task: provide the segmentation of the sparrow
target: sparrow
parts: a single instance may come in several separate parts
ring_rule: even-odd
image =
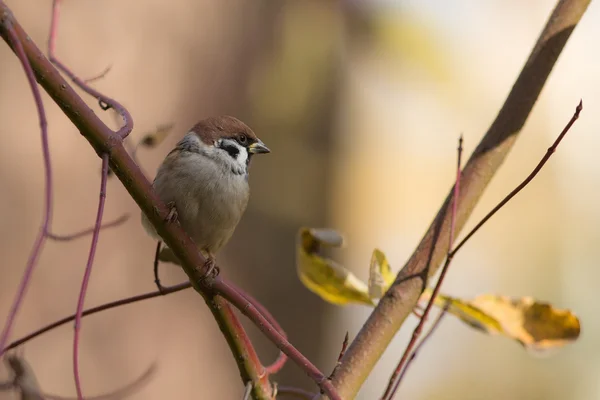
[[[168,154],[160,166],[153,182],[153,187],[160,199],[171,208],[168,219],[177,221],[197,246],[199,250],[207,259],[210,272],[214,266],[214,256],[230,239],[246,208],[249,198],[248,170],[253,155],[271,152],[265,145],[245,123],[232,116],[220,116],[205,119],[197,123],[177,144]],[[142,212],[142,225],[148,234],[159,241],[159,248],[162,240],[146,216]],[[168,247],[162,250],[159,259],[179,263]],[[161,288],[156,275],[157,285]]]

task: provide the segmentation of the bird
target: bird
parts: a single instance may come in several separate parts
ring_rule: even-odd
[[[225,115],[203,119],[193,126],[167,155],[158,169],[152,185],[157,195],[171,210],[168,219],[177,221],[207,259],[208,269],[207,274],[213,271],[215,264],[215,255],[231,238],[247,207],[250,191],[248,178],[250,163],[254,155],[270,153],[270,149],[260,140],[249,126],[235,117]],[[162,239],[144,213],[142,213],[142,224],[146,232],[153,238],[158,240],[157,256],[160,251],[160,260],[179,263],[176,257],[168,247],[160,249]],[[155,279],[157,286],[161,289],[157,272],[157,260],[155,260]]]

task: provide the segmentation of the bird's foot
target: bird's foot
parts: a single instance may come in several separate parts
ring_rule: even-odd
[[[172,223],[178,220],[178,213],[175,204],[176,203],[172,201],[172,202],[167,203],[167,208],[169,208],[169,212],[166,218],[166,221]]]
[[[215,258],[211,255],[211,256],[207,257],[206,261],[204,265],[206,271],[203,279],[213,278],[213,279],[219,275],[220,271],[219,267],[216,264]]]

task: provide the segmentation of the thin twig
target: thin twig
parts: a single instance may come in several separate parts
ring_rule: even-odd
[[[63,235],[57,234],[50,232],[47,235],[49,239],[56,241],[70,241],[78,239],[84,237],[93,233],[95,228],[93,227],[77,232],[70,234]],[[116,227],[126,222],[129,218],[129,214],[125,214],[120,217],[112,221],[102,225],[99,229],[103,230],[111,228]]]
[[[162,285],[160,281],[159,274],[159,257],[161,249],[162,241],[158,240],[155,252],[155,255],[153,265],[154,280],[155,284],[160,292],[163,292],[164,287]]]
[[[78,399],[82,400],[83,396],[79,372],[79,338],[81,326],[81,321],[87,289],[91,275],[93,263],[97,247],[101,226],[106,196],[106,191],[108,168],[108,154],[102,154],[102,172],[98,207],[96,220],[93,232],[89,255],[83,278],[77,306],[74,330],[73,349],[73,368],[76,388]]]
[[[349,334],[350,333],[346,332],[338,358],[335,366],[330,375],[328,379],[332,380],[335,376],[335,375],[341,364],[341,361],[345,353],[348,346],[349,340]]]
[[[86,83],[91,83],[95,81],[99,80],[103,78],[109,73],[112,68],[112,65],[110,65],[106,67],[104,71],[103,71],[97,75],[86,79],[83,81]]]
[[[416,344],[435,299],[441,287],[450,263],[448,261],[444,266],[428,303],[424,310],[417,326],[414,330],[411,338],[399,362],[390,379],[382,399],[392,399],[400,383],[400,374],[404,367],[413,348]],[[457,152],[457,164],[452,207],[451,212],[452,212],[450,225],[449,244],[448,249],[451,249],[453,244],[457,205],[460,194],[461,166],[462,164],[463,139],[461,134],[459,141]],[[450,253],[448,251],[448,258]]]
[[[127,298],[121,299],[100,305],[84,311],[83,310],[82,317],[84,317],[98,313],[107,310],[162,296],[162,295],[174,293],[191,288],[192,287],[191,282],[188,281],[172,286],[163,287],[163,292],[158,291],[153,291]],[[75,320],[76,314],[72,314],[39,329],[13,342],[4,349],[2,353],[15,348],[45,333],[61,326]]]
[[[533,180],[556,150],[564,137],[578,118],[582,109],[582,101],[580,100],[572,117],[542,158],[530,174],[526,177],[524,181],[520,184],[512,191],[477,224],[455,248],[449,251],[441,272],[440,277],[434,289],[423,314],[424,316],[415,330],[407,349],[413,344],[415,338],[418,334],[417,329],[423,325],[424,320],[437,296],[444,276],[452,260],[456,254],[479,229],[499,210],[505,205],[517,194]],[[384,399],[391,399],[400,382],[398,379],[393,392],[388,396],[384,395]],[[406,350],[400,363],[406,362],[407,354]],[[397,368],[397,372],[403,368]]]
[[[60,6],[63,0],[53,0],[52,7],[52,16],[49,35],[48,46],[48,59],[59,69],[66,75],[79,87],[84,91],[98,100],[100,107],[105,111],[111,108],[117,111],[123,120],[123,125],[116,133],[121,139],[125,139],[133,129],[133,120],[127,109],[115,100],[106,96],[89,86],[86,81],[81,79],[75,74],[58,59],[55,52],[56,46],[59,16],[60,16]]]
[[[0,337],[0,349],[5,347],[8,340],[19,310],[26,293],[36,265],[47,237],[46,233],[50,230],[53,204],[53,190],[51,160],[47,129],[47,122],[44,107],[33,70],[20,40],[14,29],[10,10],[0,14],[0,29],[9,41],[21,63],[32,91],[36,106],[39,120],[45,174],[44,207],[41,225],[32,249],[14,300]],[[0,357],[4,352],[0,351]]]
[[[459,251],[474,234],[498,211],[509,201],[532,181],[540,171],[555,151],[562,140],[567,133],[578,118],[583,107],[581,99],[577,106],[574,114],[559,135],[553,144],[548,148],[546,153],[527,178],[511,192],[478,223],[465,237],[456,247],[451,253],[452,255]]]
[[[397,390],[397,388],[402,381],[404,377],[410,366],[414,361],[419,352],[423,347],[429,340],[437,329],[441,323],[446,313],[450,303],[446,301],[446,303],[442,309],[439,313],[436,319],[432,325],[429,331],[424,335],[422,339],[419,343],[415,348],[408,360],[404,368],[400,374],[397,381],[396,386],[392,395],[393,396]]]
[[[458,208],[455,230],[457,234],[465,225],[492,179],[505,161],[518,138],[523,135],[523,128],[566,44],[587,10],[590,0],[558,0],[538,38],[496,117],[464,166],[461,181],[462,193]],[[450,207],[453,194],[452,190],[447,196],[412,254],[398,273],[393,284],[376,306],[351,343],[343,359],[342,364],[334,380],[334,385],[343,398],[354,398],[391,342],[405,322],[421,295],[424,282],[438,273],[447,254],[447,241],[450,229]]]

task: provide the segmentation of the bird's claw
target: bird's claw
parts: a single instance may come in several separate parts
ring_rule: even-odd
[[[169,212],[166,218],[166,221],[172,223],[178,220],[178,213],[175,204],[175,202],[170,202],[166,204],[169,209]]]
[[[213,279],[219,275],[220,271],[219,267],[217,266],[214,258],[209,256],[206,260],[205,264],[204,264],[206,271],[204,275],[204,279],[210,278],[214,278]]]

